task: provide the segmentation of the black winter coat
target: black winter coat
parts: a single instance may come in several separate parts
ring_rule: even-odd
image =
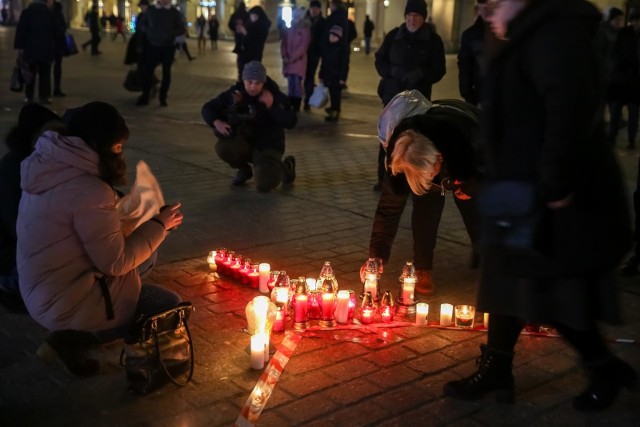
[[[462,33],[460,47],[457,58],[459,73],[459,92],[464,100],[474,105],[478,105],[480,99],[482,82],[482,78],[485,59],[484,39],[485,33],[485,22],[479,15],[472,26],[468,28]]]
[[[14,42],[14,48],[23,50],[24,60],[28,63],[46,63],[54,61],[56,52],[55,43],[56,38],[60,36],[60,28],[56,24],[53,13],[43,0],[35,0],[21,14],[16,30]]]
[[[377,92],[383,103],[385,105],[397,94],[405,90],[415,89],[419,91],[427,98],[431,98],[432,85],[441,80],[446,71],[444,45],[441,38],[426,25],[414,33],[407,32],[406,25],[402,24],[388,33],[379,49],[375,55],[375,63],[376,69],[381,78]]]
[[[640,35],[635,32],[632,26],[628,26],[619,30],[613,47],[613,64],[608,91],[609,101],[640,103],[640,62],[639,39]]]
[[[349,61],[348,53],[340,42],[328,43],[324,46],[322,54],[322,61],[319,73],[319,78],[324,82],[325,86],[336,85],[341,81],[346,81]]]
[[[245,24],[247,32],[243,39],[243,50],[237,53],[242,56],[244,63],[256,60],[261,62],[265,45],[269,32],[271,26],[271,22],[262,8],[258,6],[252,8],[249,12],[258,15],[258,20],[252,23],[249,18]]]
[[[517,180],[533,183],[538,189],[540,200],[538,204],[542,217],[539,225],[537,253],[519,254],[495,248],[484,249],[482,275],[479,286],[478,310],[517,316],[529,320],[554,320],[579,329],[594,319],[593,307],[602,307],[612,300],[616,286],[606,286],[607,278],[629,247],[631,233],[626,199],[619,168],[610,145],[606,141],[602,125],[604,96],[599,59],[593,43],[600,16],[594,5],[582,0],[536,0],[510,23],[507,41],[491,62],[487,79],[488,91],[485,125],[486,181]],[[569,206],[551,210],[545,203],[564,199],[571,196]]]
[[[274,101],[272,107],[267,109],[264,103],[258,102],[259,95],[251,98],[244,88],[243,82],[239,82],[226,91],[204,104],[201,111],[202,116],[207,124],[215,129],[213,122],[218,119],[228,122],[232,127],[232,133],[243,137],[250,143],[260,150],[271,148],[285,153],[285,134],[284,129],[291,129],[296,125],[297,119],[296,114],[291,105],[287,96],[282,93],[275,82],[268,77],[263,88],[272,93]],[[240,98],[239,102],[235,101]]]

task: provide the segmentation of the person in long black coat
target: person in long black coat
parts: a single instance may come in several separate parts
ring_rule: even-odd
[[[25,82],[25,94],[27,102],[33,102],[36,76],[39,83],[38,97],[41,104],[50,104],[49,96],[51,92],[51,66],[55,58],[56,49],[55,44],[56,38],[60,36],[60,30],[56,24],[51,8],[52,3],[48,0],[34,0],[21,14],[16,30],[14,42],[14,47],[18,52],[18,56],[21,60],[26,62],[34,78]]]
[[[66,42],[66,36],[67,24],[63,13],[62,4],[58,1],[54,1],[53,6],[53,12],[56,29],[56,37],[55,44],[56,48],[55,53],[55,57],[53,67],[53,97],[62,97],[66,96],[62,91],[61,87],[62,71],[62,64]]]
[[[484,73],[485,53],[485,34],[487,31],[487,26],[483,18],[486,12],[486,0],[478,0],[477,9],[477,17],[473,24],[462,33],[457,59],[459,74],[459,92],[464,100],[479,107],[482,90],[482,77]]]
[[[594,6],[584,0],[519,0],[493,3],[489,20],[493,33],[505,42],[491,60],[487,80],[488,90],[484,132],[485,176],[479,199],[481,227],[480,236],[482,267],[479,281],[477,310],[490,313],[487,344],[482,346],[477,372],[466,378],[447,383],[444,388],[445,395],[463,399],[475,399],[494,391],[499,401],[512,402],[515,390],[512,366],[515,345],[526,321],[553,325],[579,354],[590,379],[587,388],[573,400],[573,408],[582,411],[602,410],[611,405],[622,387],[638,387],[638,375],[632,367],[610,352],[596,326],[597,319],[614,323],[619,321],[614,270],[629,247],[631,231],[621,173],[603,128],[604,83],[600,61],[593,42],[601,16]],[[516,250],[498,241],[491,212],[483,207],[483,195],[497,184],[530,185],[536,191],[531,202],[540,216],[530,244]],[[520,193],[494,193],[492,209],[510,205]]]

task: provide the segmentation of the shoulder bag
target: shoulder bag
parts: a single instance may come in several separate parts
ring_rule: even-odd
[[[188,325],[188,320],[194,308],[190,302],[182,302],[176,307],[150,316],[137,323],[137,329],[131,338],[126,338],[120,359],[121,365],[125,366],[129,390],[137,394],[148,394],[170,381],[177,385],[182,386],[186,385],[192,378],[194,369],[194,356],[193,345]]]

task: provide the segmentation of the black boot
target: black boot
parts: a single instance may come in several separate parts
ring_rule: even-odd
[[[340,112],[335,110],[329,110],[328,112],[328,116],[325,117],[325,121],[328,122],[337,122],[339,119]]]
[[[87,357],[87,350],[92,346],[98,345],[99,341],[93,333],[73,330],[64,330],[51,332],[44,343],[38,349],[36,355],[49,365],[57,360],[61,360],[66,368],[70,373],[79,377],[84,377],[96,375],[100,369],[99,361]]]
[[[573,399],[573,405],[574,409],[587,412],[604,410],[612,404],[620,391],[624,387],[633,390],[637,389],[639,384],[638,375],[634,369],[628,364],[615,356],[609,355],[604,359],[591,363],[586,363],[585,368],[589,371],[590,382],[585,391]]]
[[[476,362],[478,366],[478,371],[469,377],[462,380],[452,381],[444,385],[444,394],[451,397],[466,400],[471,400],[480,398],[488,392],[495,392],[496,401],[502,403],[512,403],[514,400],[514,380],[512,372],[512,364],[514,353],[501,351],[493,349],[485,345],[480,346],[482,354]]]

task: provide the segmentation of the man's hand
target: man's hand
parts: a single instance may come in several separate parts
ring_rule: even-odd
[[[216,119],[213,123],[213,125],[220,135],[229,136],[231,130],[231,126],[228,122],[218,119]]]
[[[268,109],[272,107],[273,103],[273,94],[269,91],[264,89],[258,99],[258,101],[263,103],[267,108]]]

